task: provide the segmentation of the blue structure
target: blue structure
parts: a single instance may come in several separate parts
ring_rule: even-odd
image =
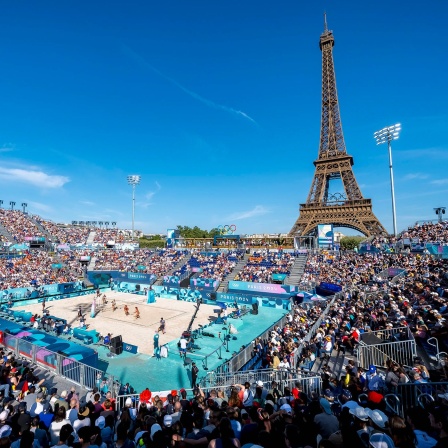
[[[97,367],[98,361],[98,354],[95,350],[74,343],[17,323],[0,318],[0,332],[2,332],[3,341],[3,345],[14,351],[16,338],[19,338],[19,353],[28,358],[32,358],[32,348],[34,344],[40,347],[36,355],[37,361],[50,367],[55,369],[57,366],[57,354],[65,356],[63,367],[69,367],[71,363],[69,358],[92,367]]]

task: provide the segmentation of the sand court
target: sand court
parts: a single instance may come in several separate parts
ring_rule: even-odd
[[[79,326],[78,309],[81,308],[88,330],[95,330],[104,336],[110,333],[114,336],[122,335],[123,342],[138,346],[139,353],[153,355],[153,337],[160,325],[160,320],[163,316],[166,323],[165,334],[159,333],[159,346],[179,338],[182,332],[187,329],[196,308],[196,303],[167,299],[157,298],[155,303],[146,304],[146,296],[119,292],[109,291],[106,295],[107,304],[102,305],[102,295],[97,299],[96,316],[92,319],[91,314],[92,303],[97,294],[93,294],[46,302],[45,309],[53,316],[65,319],[74,328]],[[194,330],[209,323],[209,319],[218,315],[213,311],[219,308],[215,305],[209,305],[201,304],[192,328]],[[42,316],[42,303],[14,307],[14,309],[22,309]],[[124,308],[126,304],[129,309],[129,316],[125,315]],[[135,310],[138,306],[140,317],[136,319]],[[114,299],[117,307],[114,312],[111,305]],[[73,343],[78,341],[72,338]],[[94,344],[89,345],[94,348]]]

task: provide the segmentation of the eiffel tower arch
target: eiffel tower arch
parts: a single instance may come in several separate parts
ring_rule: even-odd
[[[325,16],[324,31],[320,37],[320,47],[322,54],[322,103],[320,141],[318,157],[314,162],[315,170],[314,176],[306,202],[300,205],[299,217],[290,232],[289,236],[309,236],[319,224],[332,224],[336,227],[348,227],[356,230],[367,236],[387,234],[387,232],[373,212],[371,200],[364,198],[356,180],[352,167],[354,163],[353,157],[347,154],[342,129],[336,85],[333,57],[334,36],[332,31],[328,30]],[[343,192],[331,194],[330,183],[336,180],[340,180],[344,188]]]

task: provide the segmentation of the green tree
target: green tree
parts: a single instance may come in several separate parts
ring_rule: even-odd
[[[181,237],[186,238],[211,238],[215,236],[218,232],[219,231],[215,228],[214,228],[209,231],[201,229],[197,226],[193,227],[185,226],[178,225],[176,229],[178,230]]]
[[[345,236],[340,239],[340,244],[342,249],[348,250],[352,250],[356,247],[358,247],[359,243],[365,240],[365,237],[361,236]]]

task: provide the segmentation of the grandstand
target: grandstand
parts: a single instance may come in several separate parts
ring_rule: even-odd
[[[148,387],[165,400],[170,391],[183,389],[193,399],[192,361],[199,367],[198,382],[206,395],[216,389],[230,398],[233,384],[248,382],[256,399],[271,390],[275,379],[287,397],[297,385],[306,400],[323,397],[338,416],[334,397],[343,389],[348,390],[359,409],[380,407],[386,414],[404,416],[406,408],[438,401],[448,389],[447,353],[448,349],[448,281],[447,248],[448,226],[447,222],[415,225],[396,238],[375,238],[360,246],[359,253],[284,249],[168,249],[160,250],[107,248],[109,239],[119,240],[120,230],[93,231],[76,226],[56,227],[37,217],[25,222],[27,215],[19,212],[0,214],[4,242],[23,245],[21,251],[5,252],[0,261],[0,279],[2,290],[0,333],[5,348],[35,367],[48,384],[73,384],[84,393],[94,387],[115,397],[119,408],[124,407],[127,399],[140,400],[139,392]],[[26,245],[29,236],[55,239],[55,252],[29,249]],[[166,333],[158,333],[160,344],[168,354],[167,359],[155,351],[153,336],[159,328],[162,316],[166,322]],[[118,354],[103,339],[109,333],[122,336],[123,353]],[[179,356],[178,342],[187,327],[191,329],[186,338],[189,345],[185,357]],[[301,401],[290,401],[293,411],[299,412]],[[273,407],[281,405],[282,399],[274,394],[272,398]],[[91,311],[98,287],[100,291],[96,309]],[[82,326],[78,319],[79,306],[83,315]],[[64,239],[68,246],[57,249]],[[327,294],[323,297],[316,295],[317,290]],[[97,245],[86,245],[89,238]]]

